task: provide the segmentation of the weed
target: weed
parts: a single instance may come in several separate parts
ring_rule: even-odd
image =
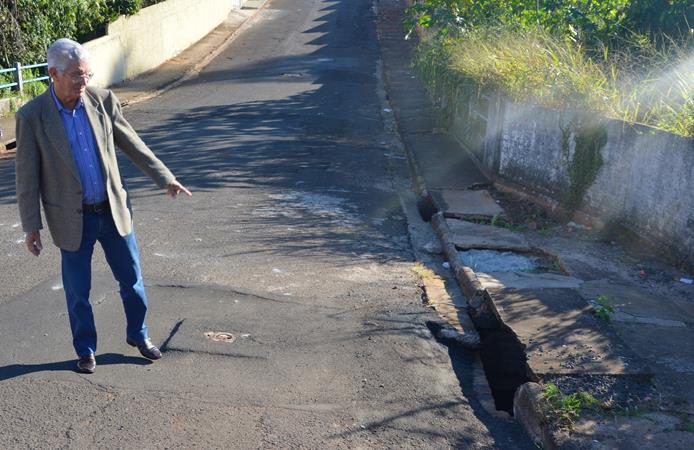
[[[558,257],[552,257],[550,260],[551,268],[553,271],[561,273],[563,272],[560,260]]]
[[[526,230],[527,226],[523,224],[516,224],[512,221],[501,218],[499,214],[495,214],[489,221],[489,225],[497,227],[506,229],[513,232],[521,232]]]
[[[430,269],[419,262],[417,262],[412,265],[411,270],[419,280],[436,277],[436,274]]]
[[[504,226],[507,230],[514,232],[522,232],[526,230],[527,226],[523,224],[516,224],[512,222],[506,222]]]
[[[608,303],[608,297],[602,294],[597,296],[596,300],[592,303],[594,313],[598,318],[606,322],[611,322],[612,315],[615,311],[613,307]]]
[[[549,383],[545,385],[542,397],[546,402],[548,412],[554,415],[561,427],[571,429],[576,420],[583,411],[594,412],[604,409],[606,405],[595,398],[592,394],[585,392],[578,392],[567,395],[563,394],[559,388],[553,383]]]

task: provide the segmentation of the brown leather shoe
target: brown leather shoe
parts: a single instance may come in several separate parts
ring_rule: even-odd
[[[162,355],[159,349],[154,345],[152,343],[150,339],[146,339],[140,342],[136,342],[126,337],[126,343],[131,346],[137,347],[140,352],[144,357],[152,360],[156,360],[161,359]]]
[[[89,374],[94,373],[96,366],[95,356],[92,352],[91,354],[79,358],[77,362],[77,368],[79,372]]]

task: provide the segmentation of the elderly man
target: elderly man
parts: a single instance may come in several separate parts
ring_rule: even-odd
[[[47,53],[48,71],[53,82],[46,92],[29,102],[17,112],[16,190],[20,215],[28,251],[38,257],[42,249],[40,231],[43,227],[40,210],[42,204],[46,221],[54,243],[60,250],[63,282],[74,347],[78,357],[77,367],[80,372],[93,373],[96,367],[95,357],[97,336],[89,296],[91,284],[91,258],[96,240],[101,244],[107,261],[119,285],[126,316],[126,343],[137,348],[144,357],[154,360],[161,358],[161,351],[150,341],[145,323],[147,304],[128,195],[121,179],[115,153],[116,146],[157,184],[174,197],[179,193],[191,194],[141,140],[122,114],[119,101],[111,91],[86,86],[92,76],[89,53],[79,44],[69,39],[59,39],[50,46]]]

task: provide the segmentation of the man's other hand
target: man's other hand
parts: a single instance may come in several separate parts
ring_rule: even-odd
[[[25,242],[27,246],[28,251],[34,255],[38,257],[43,248],[42,245],[39,231],[32,232],[26,233]]]
[[[168,195],[175,197],[182,192],[188,195],[189,197],[192,196],[192,193],[180,183],[176,180],[174,180],[166,186],[166,190]]]

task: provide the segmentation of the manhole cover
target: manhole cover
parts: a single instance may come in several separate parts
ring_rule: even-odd
[[[226,332],[213,331],[209,331],[204,333],[205,337],[211,340],[217,342],[232,343],[237,339],[232,333]]]

